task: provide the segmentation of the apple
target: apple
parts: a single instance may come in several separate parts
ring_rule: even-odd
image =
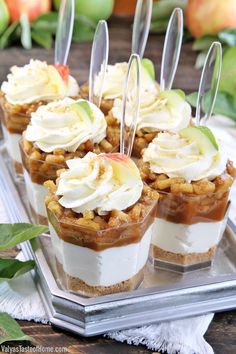
[[[97,22],[98,21],[102,19],[107,19],[111,16],[114,4],[114,0],[95,0],[97,1],[91,0],[75,0],[75,15],[81,15],[91,19]],[[60,0],[53,0],[54,9],[59,10],[60,4]]]
[[[207,34],[216,34],[220,31],[226,28],[232,28],[236,27],[236,0],[188,0],[187,6],[185,12],[186,23],[187,27],[194,37],[200,37]]]
[[[8,25],[9,21],[9,12],[7,7],[4,1],[5,0],[0,0],[0,35],[5,31]]]
[[[51,4],[51,0],[5,0],[6,3],[10,14],[10,21],[12,22],[17,21],[20,19],[21,15],[25,13],[28,17],[30,21],[32,21],[36,18],[42,14],[47,12],[50,11]]]

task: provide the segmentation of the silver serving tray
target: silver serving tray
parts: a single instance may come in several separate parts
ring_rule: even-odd
[[[34,259],[38,267],[32,273],[34,280],[47,312],[50,322],[54,325],[84,336],[91,336],[114,330],[149,324],[160,321],[169,320],[236,308],[236,226],[229,220],[227,229],[221,242],[215,259],[211,268],[189,273],[183,275],[163,270],[155,271],[151,265],[147,264],[144,281],[138,289],[134,291],[92,298],[87,298],[67,292],[61,289],[54,272],[53,256],[51,253],[50,236],[44,234],[37,239],[22,244],[22,250],[26,259]],[[23,183],[14,183],[8,168],[8,164],[4,158],[4,149],[1,148],[2,152],[0,156],[0,196],[4,203],[11,222],[30,222],[25,201],[26,194]]]

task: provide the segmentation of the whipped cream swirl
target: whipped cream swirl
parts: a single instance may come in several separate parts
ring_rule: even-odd
[[[167,131],[176,132],[183,128],[187,127],[189,125],[191,117],[191,107],[181,95],[173,90],[160,92],[157,88],[151,90],[147,89],[142,89],[141,92],[140,107],[137,125],[137,130],[141,129],[147,132]],[[134,101],[131,93],[126,106],[126,120],[128,125],[132,122],[133,118],[134,105]],[[116,99],[112,109],[112,113],[115,118],[120,121],[122,117],[122,99]]]
[[[126,156],[118,153],[110,154],[104,154],[96,155],[90,151],[85,157],[68,160],[67,163],[69,169],[60,175],[57,191],[57,195],[61,196],[59,202],[63,207],[73,209],[76,213],[81,213],[87,210],[93,210],[102,216],[113,209],[123,210],[135,204],[141,196],[143,185],[138,169],[134,162]]]
[[[45,101],[50,101],[64,98],[68,96],[75,97],[78,95],[79,89],[77,82],[73,77],[69,76],[67,81],[63,80],[57,69],[53,65],[49,65],[45,62],[31,59],[29,63],[22,67],[13,66],[10,70],[11,72],[7,77],[7,81],[2,82],[1,90],[5,93],[7,101],[12,104],[28,104],[42,100]]]
[[[93,141],[93,143],[100,143],[105,137],[107,124],[104,115],[98,107],[88,101],[81,99],[77,100],[77,101],[70,98],[64,98],[63,100],[52,102],[41,106],[31,115],[31,121],[26,130],[24,136],[26,140],[33,142],[36,147],[43,151],[48,153],[57,148],[62,148],[69,152],[74,152],[83,143],[89,140]]]
[[[183,177],[187,182],[196,181],[205,178],[212,180],[221,174],[222,174],[226,167],[227,158],[220,148],[218,150],[213,150],[203,153],[200,152],[196,143],[185,138],[180,137],[178,134],[171,134],[167,132],[165,133],[159,133],[157,137],[152,141],[144,152],[143,159],[145,162],[149,162],[151,171],[160,174],[164,173],[171,178],[176,177]]]
[[[117,63],[114,65],[108,65],[103,85],[102,91],[102,95],[103,99],[109,99],[122,98],[123,95],[125,78],[128,67],[128,62],[123,62],[121,63]],[[141,87],[146,88],[150,90],[155,89],[156,85],[155,81],[151,77],[143,67],[142,74],[141,83]],[[95,91],[97,94],[100,89],[102,76],[100,72],[95,80]]]

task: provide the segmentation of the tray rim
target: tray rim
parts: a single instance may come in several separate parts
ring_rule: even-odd
[[[84,336],[89,336],[102,333],[109,329],[113,318],[107,318],[98,322],[94,321],[86,322],[86,316],[92,316],[103,311],[105,307],[111,311],[123,306],[126,307],[133,304],[142,303],[147,301],[151,302],[164,297],[170,299],[178,294],[188,292],[189,296],[196,291],[196,286],[198,289],[198,293],[204,293],[205,289],[209,292],[218,292],[223,288],[226,290],[236,286],[236,274],[229,276],[225,275],[219,276],[217,281],[213,282],[209,280],[200,285],[180,286],[174,290],[167,290],[168,286],[164,289],[158,288],[158,292],[154,288],[144,289],[140,289],[127,293],[117,294],[108,295],[94,298],[86,298],[73,294],[68,293],[58,288],[56,282],[44,256],[38,240],[26,241],[21,245],[24,256],[28,259],[34,259],[38,265],[38,270],[31,271],[31,273],[38,289],[51,323],[53,324]],[[160,313],[160,309],[150,312],[150,310],[129,314],[129,319],[115,316],[115,323],[112,324],[112,330],[156,322],[156,312],[158,312],[158,320],[172,319],[191,316],[208,312],[231,309],[236,307],[236,291],[234,295],[223,298],[224,304],[221,298],[213,304],[211,300],[207,300],[203,303],[191,302],[187,304],[175,306],[175,312],[171,314],[170,318]],[[0,194],[3,200],[10,218],[10,222],[30,222],[17,190],[2,156],[0,156]],[[60,307],[63,300],[76,306],[77,311],[80,311],[80,317],[84,320],[75,319],[58,310],[64,307]],[[228,227],[228,232],[236,233],[236,226],[229,220]],[[48,270],[47,277],[43,274],[42,267],[39,266],[44,257],[45,269]],[[185,311],[178,311],[184,307]],[[4,190],[8,192],[6,197]],[[33,248],[38,247],[36,251]]]

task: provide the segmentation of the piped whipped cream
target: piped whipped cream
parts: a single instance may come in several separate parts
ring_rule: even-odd
[[[157,137],[149,144],[148,148],[144,150],[143,160],[149,163],[151,171],[160,174],[164,173],[171,178],[178,177],[184,178],[187,182],[196,181],[205,178],[212,180],[224,172],[225,168],[226,168],[227,158],[219,146],[219,150],[212,150],[204,152],[201,152],[198,145],[194,142],[182,137],[178,134],[173,134],[167,132],[163,133],[159,133]]]
[[[167,131],[176,132],[183,128],[187,127],[189,125],[191,117],[191,107],[181,95],[173,90],[160,92],[155,86],[155,89],[142,89],[140,99],[140,107],[137,125],[137,130],[141,129],[147,132]],[[126,121],[129,126],[133,120],[134,104],[134,99],[131,92],[126,107]],[[114,103],[112,110],[112,114],[117,120],[121,121],[122,117],[122,99],[117,98]]]
[[[121,63],[117,63],[114,65],[108,65],[102,89],[102,95],[103,99],[111,99],[122,98],[123,94],[126,74],[128,67],[128,62],[123,62]],[[141,87],[150,91],[152,90],[156,90],[156,83],[152,77],[148,73],[144,68],[142,71],[141,83]],[[95,80],[95,91],[97,95],[100,90],[102,77],[102,72],[100,72]]]
[[[57,195],[61,196],[59,203],[66,208],[70,208],[76,212],[81,213],[87,210],[95,210],[98,214],[102,215],[114,209],[123,210],[135,204],[141,196],[143,185],[138,169],[134,162],[126,156],[118,153],[110,154],[104,154],[96,155],[90,151],[85,157],[68,160],[67,163],[69,169],[60,175],[57,191]]]
[[[83,143],[90,140],[94,143],[98,143],[102,141],[106,135],[106,130],[107,124],[103,113],[97,106],[83,99],[75,100],[67,97],[62,100],[48,103],[49,104],[40,106],[31,116],[31,122],[28,126],[24,134],[25,139],[34,143],[34,145],[44,152],[51,152],[57,148],[62,148],[69,152],[74,152]]]
[[[1,90],[5,93],[7,101],[12,104],[28,104],[42,100],[45,101],[49,101],[61,99],[68,96],[75,97],[78,95],[79,89],[78,85],[75,79],[71,76],[68,77],[68,80],[64,80],[54,65],[49,65],[44,61],[30,59],[30,63],[22,67],[14,66],[10,69],[11,73],[7,77],[7,81],[2,82]]]

